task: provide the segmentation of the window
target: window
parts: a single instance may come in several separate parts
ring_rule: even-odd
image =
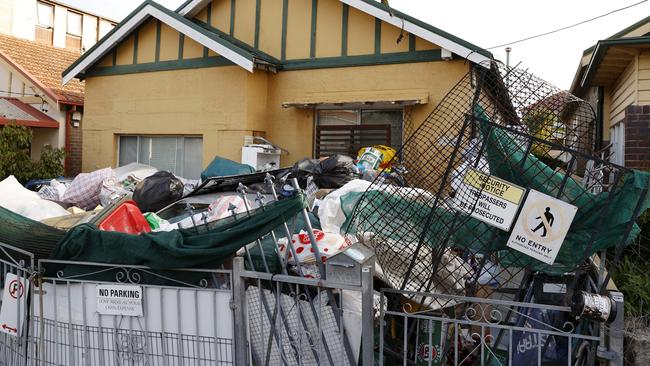
[[[44,3],[38,2],[37,5],[37,25],[35,31],[35,41],[42,44],[51,45],[53,44],[54,6]]]
[[[324,109],[317,111],[315,146],[314,151],[315,158],[339,153],[355,157],[361,147],[376,145],[386,145],[391,146],[397,150],[402,144],[403,109],[379,109],[365,110],[357,109],[335,110]]]
[[[67,29],[66,31],[68,35],[72,35],[74,36],[81,37],[82,33],[82,15],[68,10],[67,13]]]
[[[623,166],[625,162],[625,126],[623,122],[616,125],[610,129],[611,137],[611,143],[612,145],[610,155],[610,162]]]
[[[39,26],[50,29],[53,28],[54,11],[54,7],[51,5],[39,2],[37,4],[37,22]]]
[[[160,170],[165,170],[189,179],[198,179],[202,171],[203,166],[202,161],[202,138],[189,136],[118,136],[118,166],[123,166],[135,162],[153,166]]]

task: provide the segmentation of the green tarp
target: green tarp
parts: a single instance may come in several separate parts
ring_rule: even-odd
[[[0,207],[0,241],[30,252],[38,251],[40,257],[61,260],[148,266],[153,269],[194,268],[211,268],[228,258],[245,245],[265,235],[282,224],[285,218],[292,218],[306,206],[303,194],[296,197],[282,200],[265,206],[264,210],[260,209],[252,210],[249,214],[243,213],[191,229],[176,230],[169,232],[158,232],[138,235],[101,231],[89,224],[83,224],[75,227],[67,233],[21,216]]]
[[[347,219],[341,231],[351,233],[372,232],[399,245],[404,245],[414,250],[425,231],[423,242],[434,248],[443,245],[488,254],[498,254],[500,264],[505,267],[527,267],[534,270],[555,274],[571,271],[590,255],[600,250],[618,245],[625,239],[626,244],[634,240],[641,230],[634,223],[628,237],[624,238],[630,222],[634,220],[650,206],[650,196],[645,193],[650,182],[650,174],[638,171],[626,171],[610,198],[610,193],[591,194],[573,179],[565,179],[565,174],[553,169],[532,154],[527,154],[506,130],[499,128],[488,128],[488,124],[482,124],[479,129],[485,141],[485,153],[491,174],[508,181],[556,197],[561,186],[561,199],[578,207],[578,211],[554,264],[551,266],[506,247],[509,233],[457,212],[448,205],[441,204],[432,210],[433,194],[404,187],[401,191],[374,186],[364,193],[350,193],[341,197],[341,207]],[[635,210],[638,203],[640,209],[635,217]]]
[[[236,218],[231,217],[209,223],[207,228],[201,225],[196,229],[186,229],[137,235],[100,231],[96,227],[86,224],[78,226],[69,231],[53,252],[51,258],[64,260],[136,265],[142,265],[155,269],[186,268],[211,268],[233,254],[243,246],[252,242],[266,234],[283,223],[285,217],[292,217],[305,207],[304,197],[300,194],[294,198],[283,200],[266,206],[264,210],[258,208],[249,214],[238,214]]]

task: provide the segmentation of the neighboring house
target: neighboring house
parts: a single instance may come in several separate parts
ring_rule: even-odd
[[[610,37],[585,50],[571,87],[572,93],[590,102],[595,110],[597,118],[595,129],[597,149],[601,149],[604,156],[608,156],[611,162],[631,168],[650,170],[650,16]]]
[[[85,80],[86,86],[83,132],[83,171],[138,161],[194,179],[216,154],[239,161],[246,136],[259,135],[290,151],[281,158],[284,166],[306,156],[323,156],[338,152],[355,155],[360,147],[380,143],[399,146],[404,138],[404,131],[423,121],[453,86],[473,67],[488,67],[492,56],[489,52],[432,26],[371,0],[190,0],[174,12],[148,0],[121,22],[117,27],[65,71],[64,83],[76,78]]]
[[[60,1],[44,0],[0,0],[0,33],[60,48],[65,48],[78,53],[83,52],[91,47],[114,27],[116,22],[107,18],[69,6]]]
[[[33,135],[31,154],[33,159],[39,159],[43,146],[48,145],[57,148],[66,148],[66,173],[73,176],[81,170],[81,121],[84,101],[83,97],[84,89],[83,82],[75,80],[63,86],[61,75],[64,69],[72,62],[78,58],[78,53],[0,34],[0,127],[11,122],[32,127]]]

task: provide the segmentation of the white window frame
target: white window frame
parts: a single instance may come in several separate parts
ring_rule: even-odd
[[[68,9],[66,15],[66,33],[67,35],[76,37],[81,38],[83,33],[83,14],[76,12],[72,11]],[[70,15],[73,14],[79,17],[79,34],[73,33],[70,32],[69,26],[70,20]]]
[[[144,135],[124,134],[116,135],[117,139],[117,160],[115,165],[119,167],[120,166],[120,156],[122,137],[137,137],[136,150],[136,162],[140,163],[140,150],[142,138],[150,138],[149,142],[151,143],[153,138],[176,138],[176,150],[180,152],[180,156],[176,156],[176,160],[181,162],[185,159],[184,143],[184,139],[187,138],[201,139],[203,143],[203,135]],[[181,166],[176,166],[174,174],[184,177],[184,168],[181,163]],[[182,146],[178,149],[179,144]]]
[[[610,128],[610,132],[611,146],[612,152],[610,157],[610,161],[615,164],[623,166],[625,165],[625,122],[620,122]]]
[[[54,5],[39,1],[37,3],[37,14],[36,25],[42,28],[49,29],[53,29],[54,27]],[[41,18],[39,13],[39,9],[42,7],[47,7],[51,9],[50,18],[50,23],[49,25],[45,25],[40,23]]]

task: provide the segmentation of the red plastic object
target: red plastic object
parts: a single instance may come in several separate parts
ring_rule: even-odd
[[[114,231],[131,234],[147,233],[151,231],[149,224],[134,201],[130,200],[123,203],[119,206],[98,224],[99,229],[105,231]]]

